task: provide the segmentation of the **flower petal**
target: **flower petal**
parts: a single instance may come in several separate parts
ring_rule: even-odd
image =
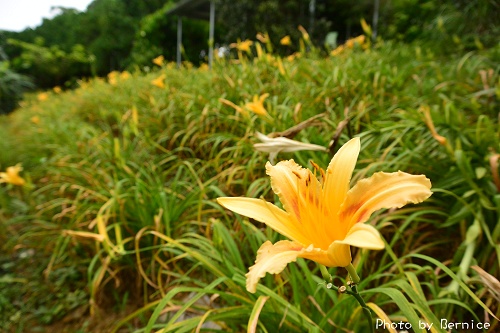
[[[293,152],[303,150],[313,150],[326,151],[325,147],[319,145],[307,143],[289,139],[285,137],[270,138],[265,135],[261,133],[257,132],[256,135],[263,143],[257,143],[253,145],[256,150],[266,152]]]
[[[285,210],[289,213],[295,216],[298,221],[301,221],[299,205],[299,199],[300,181],[309,177],[310,171],[303,168],[292,160],[285,161],[281,161],[274,166],[269,163],[266,163],[266,173],[271,177],[271,186],[274,192],[279,198]]]
[[[352,258],[351,257],[350,246],[345,244],[340,244],[335,241],[329,246],[327,253],[330,263],[324,265],[330,267],[344,267],[348,266],[351,262]]]
[[[254,265],[249,268],[249,271],[246,275],[247,278],[246,285],[247,290],[252,293],[256,293],[256,288],[260,278],[264,277],[266,273],[277,274],[283,271],[287,264],[295,261],[300,253],[304,248],[303,246],[297,243],[288,241],[280,241],[274,244],[267,240],[260,248],[257,253],[257,257]]]
[[[238,197],[222,197],[217,199],[217,202],[226,208],[231,210],[239,214],[249,217],[266,224],[274,230],[288,238],[304,245],[313,243],[303,235],[299,228],[298,223],[293,216],[274,205],[261,199]]]
[[[432,193],[430,190],[431,185],[430,180],[423,175],[413,175],[399,171],[395,173],[390,173],[378,172],[369,178],[361,180],[349,191],[339,213],[340,220],[347,222],[350,229],[355,223],[366,221],[374,211],[384,208],[399,208],[409,203],[419,203],[428,198]]]
[[[332,241],[330,233],[325,231],[332,229],[331,220],[326,214],[328,209],[326,204],[322,199],[322,193],[321,184],[309,169],[302,168],[292,160],[282,161],[273,166],[269,163],[266,164],[267,173],[271,178],[271,185],[274,192],[278,195],[285,210],[298,221],[298,226],[300,231],[310,242],[300,242],[305,245],[312,244],[316,247],[326,250]],[[337,237],[336,239],[341,239],[344,237]]]
[[[273,244],[269,241],[266,241],[260,248],[257,253],[257,257],[254,265],[249,268],[249,271],[246,275],[247,279],[246,284],[247,291],[254,293],[260,278],[264,277],[266,273],[275,274],[281,273],[288,263],[297,261],[295,260],[300,257],[313,260],[321,264],[333,267],[332,263],[327,255],[326,251],[316,248],[311,245],[306,248],[299,243],[283,240]],[[346,246],[348,250],[350,248]]]
[[[366,249],[379,250],[384,249],[385,245],[378,231],[373,226],[366,224],[361,223],[357,223],[350,229],[345,239],[340,241],[333,242],[339,244],[344,244]]]
[[[360,150],[360,139],[357,137],[352,139],[342,146],[332,159],[326,171],[326,178],[324,181],[323,193],[325,202],[328,204],[330,215],[335,216],[344,201],[350,186],[350,181]]]

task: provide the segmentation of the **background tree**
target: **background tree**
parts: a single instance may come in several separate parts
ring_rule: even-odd
[[[9,68],[9,64],[6,54],[0,46],[0,114],[5,114],[14,110],[18,105],[18,103],[22,98],[24,92],[33,88],[34,86],[31,80],[26,76],[16,73]]]

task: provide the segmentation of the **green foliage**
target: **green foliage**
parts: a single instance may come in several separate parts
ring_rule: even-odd
[[[371,48],[346,48],[340,55],[323,58],[311,51],[288,59],[264,53],[258,58],[256,46],[236,59],[218,61],[211,71],[169,64],[145,74],[118,75],[107,83],[100,78],[80,83],[80,88],[57,95],[51,93],[44,102],[30,101],[20,111],[0,121],[0,169],[23,162],[23,177],[29,180],[26,188],[0,187],[0,226],[11,241],[4,247],[13,254],[19,246],[44,250],[49,284],[76,279],[83,272],[91,316],[103,318],[116,306],[127,309],[127,301],[136,306],[109,327],[107,332],[117,332],[124,328],[133,332],[245,331],[251,324],[265,332],[341,331],[367,332],[368,325],[353,297],[329,289],[314,263],[299,259],[278,275],[265,275],[255,294],[246,292],[244,275],[264,240],[278,241],[283,237],[261,224],[223,209],[214,200],[221,196],[248,196],[278,203],[265,174],[267,155],[253,150],[254,132],[281,132],[310,117],[324,113],[316,125],[303,129],[294,139],[327,146],[346,117],[349,123],[339,132],[339,145],[355,135],[361,137],[362,149],[352,183],[377,171],[402,171],[427,175],[433,183],[433,196],[422,204],[376,213],[370,221],[380,231],[387,243],[385,251],[356,251],[352,257],[362,279],[358,288],[372,310],[397,322],[404,317],[415,326],[419,319],[435,322],[443,317],[457,321],[485,321],[484,312],[498,313],[498,303],[474,266],[481,267],[492,276],[499,276],[499,188],[497,154],[500,149],[498,126],[498,63],[494,62],[495,50],[473,52],[441,58],[427,48],[382,41]],[[52,313],[45,304],[20,311],[39,321],[55,319],[81,300],[77,296]],[[312,159],[324,169],[332,157],[327,153],[309,151],[279,154],[280,160],[293,158],[304,166]],[[240,107],[263,93],[270,93],[264,104],[269,117],[239,113],[224,100]],[[342,267],[330,269],[334,285],[346,284],[346,272]],[[161,88],[150,83],[162,75],[166,86]],[[82,284],[67,293],[84,289]],[[38,123],[29,120],[38,115]]]
[[[381,33],[385,38],[396,39],[408,42],[425,43],[429,47],[444,54],[480,49],[497,45],[499,41],[498,36],[500,29],[497,18],[500,14],[500,7],[497,2],[480,0],[470,1],[453,1],[447,0],[431,1],[399,0],[381,4],[382,11],[380,23],[381,27]]]
[[[363,33],[358,23],[362,17],[368,18],[371,14],[372,1],[358,1],[354,2],[345,0],[329,1],[315,1],[314,14],[311,18],[310,1],[292,0],[287,1],[271,0],[260,0],[256,1],[242,0],[220,0],[217,4],[217,18],[221,31],[219,35],[223,42],[231,42],[239,39],[254,39],[257,33],[268,33],[280,53],[284,54],[299,50],[298,40],[302,37],[296,27],[300,25],[307,29],[315,45],[323,45],[328,32],[333,31],[337,32],[341,41]],[[289,47],[280,47],[279,40],[286,35],[290,35],[295,42]]]
[[[15,72],[10,69],[8,61],[0,61],[0,114],[6,114],[18,107],[18,103],[22,98],[23,94],[34,87],[32,81],[28,77]]]
[[[176,60],[177,44],[177,34],[178,16],[167,16],[166,12],[171,9],[175,4],[172,0],[165,4],[163,8],[145,17],[141,20],[139,29],[136,32],[132,50],[130,54],[130,67],[139,66],[152,66],[151,60],[162,54],[166,60],[172,61]],[[208,22],[186,18],[182,18],[182,56],[183,60],[189,61],[197,65],[201,62],[206,62],[206,59],[201,59],[200,55],[203,49],[207,55],[208,45]]]
[[[91,67],[92,59],[81,44],[74,45],[70,52],[65,52],[57,46],[45,47],[43,39],[39,38],[32,44],[9,38],[8,43],[22,49],[21,55],[11,61],[12,67],[21,73],[28,74],[33,78],[39,87],[44,88],[49,88],[57,85],[61,85],[71,79],[75,79],[82,75],[89,76],[91,73]]]

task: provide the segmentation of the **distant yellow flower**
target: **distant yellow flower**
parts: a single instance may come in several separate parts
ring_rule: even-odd
[[[163,67],[164,61],[164,57],[165,56],[161,55],[157,57],[152,60],[153,63],[161,67],[162,65]]]
[[[30,121],[34,124],[36,125],[39,124],[40,120],[39,116],[34,116],[30,118]]]
[[[131,74],[127,71],[123,71],[120,75],[120,79],[122,80],[126,80],[130,78],[131,76]]]
[[[300,52],[296,52],[286,57],[285,59],[290,62],[294,61],[296,59],[300,58],[302,56]]]
[[[348,39],[345,43],[345,44],[339,46],[335,49],[330,52],[331,56],[336,56],[342,53],[347,49],[352,49],[356,46],[360,46],[364,49],[368,47],[368,45],[366,42],[366,37],[365,35],[361,35],[359,36],[354,38]]]
[[[333,56],[336,56],[342,53],[345,49],[344,45],[341,45],[339,46],[333,50],[332,50],[330,54]]]
[[[163,74],[161,75],[155,79],[151,81],[151,85],[152,84],[157,87],[161,88],[165,88],[166,86],[164,82],[165,78],[165,74]]]
[[[21,186],[25,184],[25,180],[19,176],[19,172],[23,170],[21,164],[17,164],[17,165],[9,167],[7,167],[6,172],[0,172],[0,183],[9,183],[15,185]]]
[[[250,40],[246,40],[244,41],[239,41],[236,43],[232,43],[229,45],[231,48],[235,48],[243,52],[250,52],[250,47],[253,43],[254,42]]]
[[[360,36],[347,40],[345,44],[346,46],[347,47],[352,49],[356,45],[360,45],[360,46],[364,44],[366,39],[365,35],[360,35]]]
[[[119,74],[119,72],[117,71],[112,71],[107,75],[109,84],[114,85],[118,84],[117,83],[117,78]]]
[[[267,115],[267,112],[263,104],[265,99],[270,95],[266,93],[260,96],[254,95],[253,100],[252,102],[249,102],[245,104],[245,108],[246,108],[259,115]]]
[[[282,45],[291,45],[291,39],[289,35],[284,36],[286,37],[281,38],[280,43]]]
[[[209,68],[208,64],[204,63],[202,63],[199,67],[198,69],[201,71],[208,71],[209,69]]]
[[[247,274],[246,288],[250,292],[255,293],[259,281],[266,273],[277,274],[284,270],[287,264],[299,258],[305,258],[329,267],[345,267],[351,264],[350,246],[367,249],[380,250],[384,248],[384,243],[378,231],[372,225],[362,223],[367,221],[373,212],[383,208],[399,208],[409,203],[420,203],[431,195],[429,179],[422,175],[411,175],[400,171],[393,173],[378,172],[369,178],[361,180],[350,189],[350,181],[360,149],[360,138],[354,138],[345,144],[332,159],[326,171],[316,166],[321,175],[320,180],[309,170],[303,168],[292,160],[282,161],[274,166],[267,162],[266,170],[271,179],[272,190],[279,196],[283,209],[262,199],[238,197],[224,197],[216,199],[220,205],[237,213],[264,223],[291,240],[282,240],[273,244],[268,240],[258,249],[256,261]]]
[[[54,88],[53,86],[53,91],[57,94],[61,93],[62,91],[61,87],[59,86],[55,86]]]
[[[45,101],[47,100],[49,96],[48,93],[44,92],[43,93],[39,93],[37,96],[37,99],[40,101]]]

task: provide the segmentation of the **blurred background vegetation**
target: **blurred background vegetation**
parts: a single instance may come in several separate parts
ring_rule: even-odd
[[[30,87],[29,80],[39,89],[47,89],[56,86],[72,88],[78,78],[104,76],[109,72],[136,69],[147,70],[152,58],[162,54],[168,60],[175,60],[177,18],[164,14],[179,2],[174,0],[94,0],[83,13],[71,8],[57,7],[58,13],[53,19],[45,19],[39,27],[18,32],[0,31],[0,102],[0,112],[6,113],[12,110],[23,91]],[[328,33],[335,32],[339,43],[363,33],[358,21],[363,18],[371,25],[376,8],[375,1],[323,0],[217,0],[216,5],[216,46],[223,46],[240,39],[254,39],[257,33],[268,33],[279,54],[293,54],[300,45],[279,45],[278,40],[287,34],[298,39],[301,33],[296,29],[300,24],[307,29],[315,45],[324,46]],[[479,0],[468,1],[460,0],[380,0],[377,12],[377,34],[387,40],[395,40],[427,46],[437,52],[444,54],[490,47],[498,43],[500,7],[497,1]],[[201,55],[208,50],[208,23],[200,20],[185,19],[183,25],[183,58],[197,65],[207,60]],[[5,91],[6,82],[18,82]]]

